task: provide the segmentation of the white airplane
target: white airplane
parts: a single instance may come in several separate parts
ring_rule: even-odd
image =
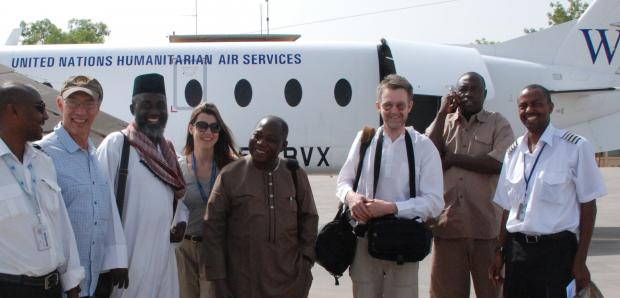
[[[132,120],[129,108],[133,80],[137,75],[154,72],[164,75],[170,111],[166,133],[179,152],[183,145],[191,109],[202,101],[210,101],[217,105],[240,146],[245,146],[256,121],[269,114],[282,116],[290,125],[289,146],[284,152],[284,156],[297,158],[309,173],[337,173],[344,161],[355,134],[364,125],[379,126],[379,116],[374,108],[375,90],[380,78],[392,72],[406,76],[413,84],[416,104],[407,122],[421,131],[432,121],[439,106],[440,99],[464,72],[476,71],[485,77],[488,93],[485,106],[488,110],[499,111],[510,121],[517,135],[524,131],[516,113],[516,100],[522,87],[531,83],[538,83],[554,91],[555,111],[552,116],[554,124],[588,138],[599,152],[620,149],[620,138],[615,137],[614,129],[620,127],[620,102],[618,95],[620,58],[614,58],[620,39],[620,0],[596,0],[580,19],[495,45],[487,46],[454,46],[392,41],[375,44],[321,44],[297,42],[196,43],[174,44],[158,47],[113,47],[102,45],[6,46],[0,49],[0,63],[39,82],[49,82],[58,89],[69,75],[85,74],[95,77],[102,83],[105,95],[101,110],[126,121]]]

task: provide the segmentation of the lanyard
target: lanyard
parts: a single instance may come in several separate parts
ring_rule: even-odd
[[[523,171],[524,179],[526,184],[525,193],[527,196],[527,192],[529,187],[529,183],[534,172],[540,157],[544,149],[545,149],[546,143],[543,143],[543,145],[535,160],[533,165],[530,171],[529,175],[526,176],[525,153],[523,153],[523,165],[524,173]]]
[[[204,188],[198,178],[197,173],[197,168],[195,155],[192,151],[192,171],[193,169],[195,179],[202,199],[204,203],[207,203],[208,199],[208,197],[204,189]],[[211,188],[212,189],[215,182],[217,170],[217,165],[215,160],[213,160],[211,170],[211,172],[209,184],[209,192],[211,192]]]
[[[34,208],[40,224],[42,223],[41,210],[37,196],[36,185],[37,180],[31,163],[28,164],[27,167],[30,173],[31,179],[30,189],[26,189],[26,184],[17,173],[16,165],[13,159],[11,159],[9,154],[3,155],[3,160],[10,170],[13,176],[20,186],[20,187],[27,196],[33,203]]]

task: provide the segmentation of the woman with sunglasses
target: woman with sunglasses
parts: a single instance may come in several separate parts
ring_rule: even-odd
[[[176,251],[179,275],[180,298],[214,297],[214,290],[211,283],[205,279],[205,264],[209,261],[205,259],[202,239],[203,231],[203,218],[208,198],[219,170],[239,157],[233,137],[229,129],[223,121],[218,110],[214,104],[208,103],[203,103],[193,109],[188,126],[188,130],[183,155],[179,160],[182,172],[187,185],[187,191],[183,201],[189,212],[189,217],[184,239]]]

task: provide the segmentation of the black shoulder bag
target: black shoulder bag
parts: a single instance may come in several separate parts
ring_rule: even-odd
[[[357,239],[349,222],[348,207],[346,204],[340,203],[338,207],[338,212],[333,220],[322,227],[318,234],[315,247],[316,257],[316,262],[327,270],[335,279],[335,285],[340,285],[338,280],[352,263],[355,254]],[[353,190],[356,191],[359,181],[365,153],[371,141],[375,131],[374,128],[364,127],[362,134],[360,147],[359,160],[356,172],[356,177],[353,186]]]
[[[398,218],[393,215],[390,215],[370,220],[368,224],[368,229],[367,233],[369,254],[374,258],[396,262],[400,265],[406,262],[418,262],[425,258],[430,252],[431,246],[432,232],[427,228],[423,222],[418,221],[419,217],[408,219]],[[407,150],[407,154],[409,169],[409,177],[410,197],[416,197],[415,172],[415,161],[412,141],[409,133],[405,131],[405,139]],[[377,142],[377,149],[375,154],[374,173],[374,188],[373,192],[376,193],[377,184],[380,171],[381,152],[383,140],[383,134],[381,134]]]

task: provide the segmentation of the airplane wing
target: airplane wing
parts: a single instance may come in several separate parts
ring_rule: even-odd
[[[10,68],[0,64],[0,82],[3,82],[11,80],[17,82],[31,84],[40,94],[47,107],[49,117],[44,126],[44,133],[50,133],[58,122],[60,122],[60,114],[56,105],[55,99],[60,92],[43,84],[18,73]],[[95,144],[97,146],[105,137],[109,133],[123,129],[127,126],[127,122],[123,121],[104,112],[100,111],[93,125],[91,133],[91,138]]]

